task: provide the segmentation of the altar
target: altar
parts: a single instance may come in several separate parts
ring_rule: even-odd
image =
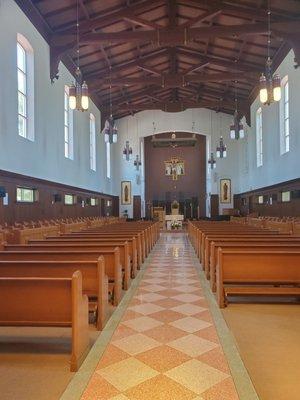
[[[171,230],[172,228],[172,224],[177,223],[178,225],[177,229],[182,229],[182,224],[184,219],[184,215],[179,215],[181,214],[174,215],[175,214],[171,215],[166,215],[165,218],[166,226],[167,230]]]

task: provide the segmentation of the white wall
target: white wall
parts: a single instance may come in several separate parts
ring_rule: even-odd
[[[232,182],[232,193],[236,194],[300,177],[300,113],[299,109],[300,99],[300,68],[294,70],[294,54],[291,50],[277,70],[282,79],[288,74],[289,84],[290,110],[290,152],[280,155],[280,127],[279,102],[268,106],[262,106],[263,124],[263,166],[258,168],[256,164],[256,123],[255,116],[260,104],[258,97],[251,106],[251,127],[248,127],[244,119],[245,139],[236,141],[229,140],[229,127],[232,121],[230,116],[213,112],[205,109],[189,110],[179,113],[167,113],[160,111],[144,111],[132,116],[126,117],[118,121],[120,136],[118,144],[114,146],[114,156],[116,168],[116,172],[113,190],[115,194],[120,195],[119,180],[129,180],[133,182],[133,194],[144,196],[143,184],[139,185],[135,183],[135,171],[132,164],[121,159],[121,153],[127,139],[129,140],[135,155],[138,149],[138,142],[143,136],[153,135],[153,121],[156,125],[156,133],[168,131],[184,131],[191,132],[194,125],[194,132],[206,135],[209,148],[215,149],[221,133],[228,148],[228,159],[217,160],[217,168],[211,173],[208,167],[207,182],[207,193],[219,193],[219,183],[221,178],[230,178]],[[132,216],[132,207],[126,206],[120,206],[121,211],[127,208]],[[232,202],[230,205],[220,205],[220,210],[233,206]],[[211,127],[211,115],[213,123]]]
[[[240,141],[238,145],[239,156],[239,167],[240,173],[239,192],[244,192],[297,178],[300,176],[300,160],[299,156],[300,150],[300,69],[294,69],[294,54],[291,50],[277,70],[282,79],[287,75],[289,80],[290,130],[290,152],[280,155],[280,122],[279,103],[274,103],[269,106],[261,106],[259,101],[258,97],[251,106],[251,128],[248,133],[246,141]],[[256,112],[260,105],[262,109],[263,143],[263,166],[257,168],[256,161]]]
[[[222,178],[228,178],[232,179],[233,188],[234,194],[238,189],[238,179],[236,166],[238,162],[238,155],[236,151],[236,143],[229,141],[229,128],[232,121],[232,117],[222,113],[218,113],[205,109],[190,109],[183,112],[177,113],[168,113],[160,111],[144,111],[132,116],[125,117],[117,121],[119,136],[118,143],[113,146],[113,156],[115,167],[114,183],[113,190],[115,194],[120,195],[120,181],[124,180],[128,180],[132,182],[132,195],[140,195],[144,201],[144,186],[143,175],[139,186],[136,182],[136,178],[137,172],[133,165],[133,160],[130,162],[123,160],[122,153],[126,140],[129,140],[130,145],[133,149],[133,155],[139,154],[139,143],[142,138],[153,134],[153,121],[156,129],[155,134],[164,132],[177,131],[193,132],[207,136],[207,151],[209,156],[211,146],[214,152],[220,137],[222,135],[227,146],[228,152],[228,158],[217,160],[217,167],[212,174],[210,168],[207,168],[207,193],[219,193],[219,180]],[[124,210],[129,210],[129,216],[132,216],[132,206],[122,206],[121,204],[120,209],[121,215]],[[227,208],[233,204],[223,206]],[[220,204],[220,210],[224,207]]]
[[[64,104],[64,85],[70,84],[73,80],[71,75],[64,65],[59,64],[60,78],[52,85],[49,76],[49,46],[16,4],[13,0],[0,0],[0,25],[1,29],[0,42],[0,151],[0,169],[88,189],[111,194],[111,182],[106,177],[106,156],[103,136],[99,134],[100,130],[100,112],[92,102],[88,111],[83,113],[74,110],[74,161],[64,158]],[[17,33],[21,33],[27,38],[34,50],[35,102],[35,139],[33,143],[19,136],[17,128],[17,82],[16,59],[16,45]],[[95,115],[96,120],[97,144],[97,172],[91,171],[89,165],[89,111]]]

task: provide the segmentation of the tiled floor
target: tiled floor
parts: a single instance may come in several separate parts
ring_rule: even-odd
[[[163,234],[152,254],[151,261],[140,284],[111,340],[98,364],[94,373],[83,395],[81,400],[230,400],[238,400],[238,396],[205,298],[193,262],[193,252],[185,234]]]

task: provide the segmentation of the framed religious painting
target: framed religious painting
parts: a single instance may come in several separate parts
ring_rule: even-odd
[[[129,181],[122,181],[121,184],[121,204],[124,205],[130,205],[131,203],[131,182]]]
[[[220,182],[220,203],[231,203],[231,180],[229,179],[221,179]]]

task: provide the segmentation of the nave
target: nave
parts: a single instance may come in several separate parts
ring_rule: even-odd
[[[227,350],[234,371],[238,371],[235,383],[232,375],[217,332],[222,327],[216,327],[214,319],[222,319],[216,310],[213,318],[210,308],[209,301],[206,297],[199,278],[199,269],[194,252],[185,233],[163,233],[140,274],[139,282],[131,299],[124,299],[115,313],[114,320],[121,319],[115,331],[109,327],[95,345],[85,363],[61,399],[104,400],[146,399],[183,400],[221,400],[256,399],[255,393],[241,360],[234,352],[235,346],[226,328],[222,330],[222,338]],[[84,387],[93,363],[95,368],[81,398],[78,394]],[[237,390],[244,396],[239,398]]]

